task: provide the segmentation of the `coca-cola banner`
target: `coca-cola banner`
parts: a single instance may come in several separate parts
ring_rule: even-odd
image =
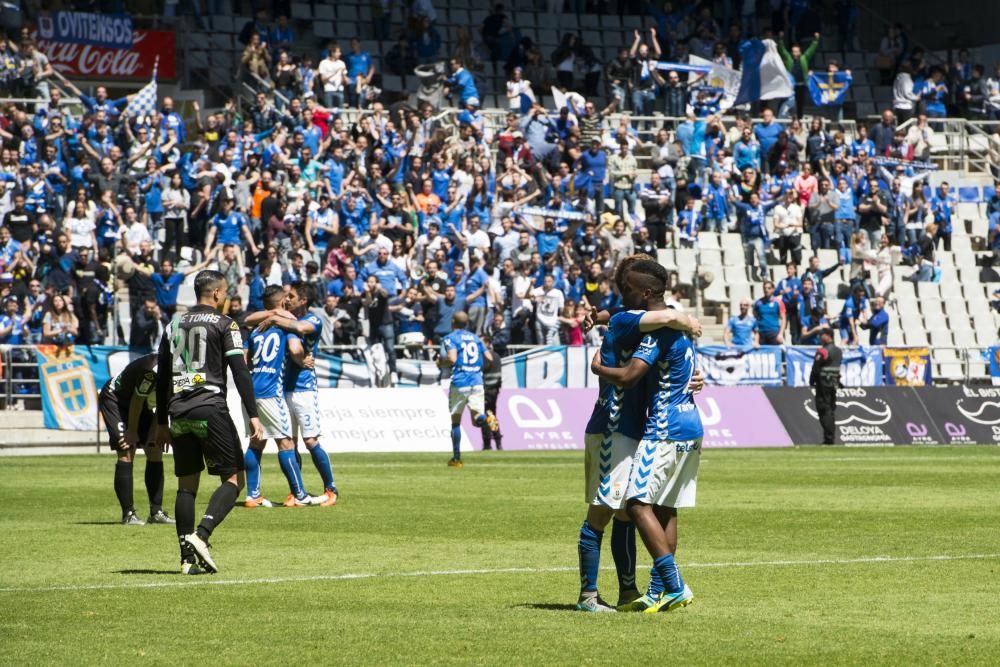
[[[172,80],[176,78],[176,62],[175,33],[167,31],[135,30],[133,34],[132,45],[126,48],[111,48],[42,38],[40,34],[36,35],[37,44],[49,59],[52,65],[59,73],[68,78],[114,81],[148,81],[152,76],[154,65],[159,57],[157,76],[161,80]]]
[[[122,14],[110,15],[81,12],[68,12],[59,11],[38,16],[38,36],[44,39],[62,42],[68,42],[121,49],[130,48],[133,43],[133,26],[131,17]]]

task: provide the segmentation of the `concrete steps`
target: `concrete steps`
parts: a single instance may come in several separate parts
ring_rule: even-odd
[[[43,425],[43,413],[39,411],[11,411],[0,412],[0,455],[12,454],[16,450],[28,450],[23,453],[51,453],[42,450],[54,448],[68,448],[78,451],[96,451],[99,440],[97,431],[66,431],[46,429]],[[100,439],[105,439],[102,432]]]

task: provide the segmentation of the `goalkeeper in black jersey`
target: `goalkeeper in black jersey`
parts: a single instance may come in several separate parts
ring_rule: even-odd
[[[258,418],[250,374],[243,355],[242,339],[238,325],[219,311],[227,296],[228,286],[224,276],[215,270],[200,271],[195,280],[196,306],[173,319],[160,344],[157,392],[157,444],[172,443],[178,487],[175,508],[176,527],[180,545],[182,573],[198,573],[198,567],[213,573],[219,571],[209,551],[208,538],[229,513],[245,483],[243,456],[240,440],[226,403],[227,367],[231,372],[243,406],[250,418],[252,439],[262,439],[262,427]],[[199,525],[195,530],[195,501],[201,473],[207,467],[209,474],[220,477],[221,484],[213,493]]]
[[[99,395],[98,406],[108,432],[111,449],[118,455],[114,477],[114,489],[121,507],[123,524],[140,526],[144,523],[137,514],[133,502],[133,463],[137,447],[142,447],[146,453],[145,482],[150,508],[149,523],[170,524],[175,523],[162,509],[164,484],[163,449],[154,445],[154,416],[157,361],[157,355],[149,354],[134,360],[105,384]]]

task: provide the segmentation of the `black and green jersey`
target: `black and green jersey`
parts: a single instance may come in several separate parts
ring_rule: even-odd
[[[238,325],[230,318],[207,306],[198,305],[184,313],[175,316],[161,342],[160,354],[162,370],[169,367],[172,387],[169,409],[171,415],[182,414],[194,407],[207,402],[225,404],[227,380],[227,357],[243,354],[242,337]]]
[[[148,354],[132,361],[123,370],[108,381],[101,391],[124,403],[130,401],[133,395],[147,400],[151,407],[155,406],[155,392],[157,377],[158,354]]]

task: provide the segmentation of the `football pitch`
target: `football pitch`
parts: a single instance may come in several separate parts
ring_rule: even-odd
[[[667,614],[586,614],[573,611],[578,591],[576,540],[584,513],[582,453],[472,453],[461,470],[445,467],[446,455],[354,455],[333,457],[342,500],[335,508],[234,509],[212,540],[220,574],[181,577],[173,526],[118,526],[111,456],[5,458],[0,463],[0,664],[146,665],[433,664],[577,665],[582,664],[999,664],[1000,655],[1000,448],[983,446],[877,449],[811,448],[777,451],[708,451],[703,454],[697,508],[681,512],[678,562],[697,599],[692,606]],[[618,596],[607,531],[602,558],[601,591],[612,603]],[[264,494],[281,501],[284,484],[273,455],[265,455]],[[136,464],[136,507],[146,516],[142,458]],[[639,580],[644,586],[650,561],[639,543]],[[171,513],[175,486],[168,459],[166,506]],[[303,476],[318,491],[318,478],[307,456]],[[199,513],[216,482],[203,477]]]

